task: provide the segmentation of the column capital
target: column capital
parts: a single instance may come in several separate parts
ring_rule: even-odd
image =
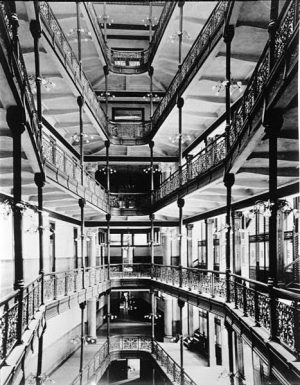
[[[235,175],[232,173],[226,173],[223,180],[225,186],[228,188],[233,186],[235,179]]]
[[[154,221],[155,219],[155,214],[151,213],[149,216],[150,221]]]
[[[193,158],[193,155],[189,154],[187,156],[186,154],[186,159],[187,163],[190,163]]]
[[[40,188],[44,187],[45,183],[45,177],[44,173],[35,173],[34,176],[34,180],[36,185]]]
[[[150,150],[151,148],[152,150],[155,144],[153,140],[152,139],[149,143]]]
[[[150,77],[152,77],[154,72],[154,70],[153,66],[149,66],[148,69],[148,73]]]
[[[179,198],[177,201],[177,204],[179,208],[183,208],[185,203],[185,200],[183,198]]]
[[[177,106],[179,109],[183,107],[184,105],[184,99],[182,97],[178,97],[177,102]]]
[[[178,306],[181,308],[183,308],[185,304],[186,303],[182,300],[178,298]]]
[[[186,228],[189,232],[190,231],[194,228],[194,224],[189,223],[187,225],[186,223]]]
[[[263,125],[265,128],[265,133],[269,138],[272,134],[273,135],[277,136],[282,126],[284,121],[283,116],[283,114],[282,110],[278,109],[273,109],[273,110],[266,112],[263,117],[262,122],[263,120]]]
[[[103,66],[103,71],[105,76],[108,76],[109,74],[109,69],[107,65]]]
[[[78,201],[79,206],[80,208],[84,208],[84,207],[86,203],[85,199],[84,198],[80,198]]]
[[[184,0],[180,0],[179,2],[178,0],[178,7],[183,7],[185,2]]]
[[[229,24],[224,27],[223,36],[224,42],[227,43],[231,42],[234,36],[234,25]]]
[[[77,97],[77,103],[80,108],[83,106],[84,102],[84,97],[81,95]]]
[[[111,214],[106,214],[106,220],[108,223],[111,219]]]
[[[83,302],[79,304],[81,310],[84,310],[86,305],[86,301]]]
[[[6,117],[7,123],[9,127],[12,131],[12,135],[14,136],[18,136],[22,134],[25,130],[25,115],[24,110],[22,107],[16,106],[9,106],[7,109]]]
[[[30,31],[34,39],[38,39],[41,38],[41,32],[42,34],[41,26],[39,20],[34,19],[30,21]]]
[[[110,142],[111,141],[107,140],[103,143],[105,143],[105,147],[108,148],[110,147]]]

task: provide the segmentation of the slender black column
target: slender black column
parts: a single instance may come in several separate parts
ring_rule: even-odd
[[[151,299],[151,333],[152,343],[155,339],[155,323],[156,309],[155,296],[155,292],[152,288],[150,291]]]
[[[181,69],[182,61],[182,43],[183,25],[183,8],[185,1],[179,1],[178,4],[179,9],[180,7],[179,23],[179,27],[178,36],[179,40],[178,49],[178,65],[179,69]]]
[[[107,338],[109,344],[110,338],[110,329],[111,311],[111,293],[109,289],[106,293],[107,297]]]
[[[76,1],[76,12],[77,30],[77,38],[78,46],[77,44],[78,52],[78,61],[79,63],[80,79],[82,75],[82,63],[81,44],[81,32],[80,13],[80,2],[78,1]]]
[[[269,218],[269,271],[268,282],[270,301],[270,319],[271,323],[270,328],[270,340],[276,340],[277,326],[276,303],[275,295],[272,288],[278,284],[277,257],[277,214],[278,206],[277,183],[277,143],[278,135],[283,124],[283,116],[281,111],[276,109],[269,112],[266,116],[264,123],[266,130],[266,134],[269,139],[269,197],[271,204],[271,215]]]
[[[84,231],[85,227],[84,220],[84,208],[86,203],[85,200],[86,199],[80,198],[78,201],[80,209],[81,214],[80,219],[80,224],[81,236],[80,234],[81,240],[81,260],[82,280],[82,287],[85,288],[85,265],[84,246],[85,236]]]
[[[80,366],[79,370],[80,380],[80,385],[82,385],[83,380],[82,376],[83,372],[83,363],[84,349],[85,339],[84,320],[84,314],[86,303],[87,302],[82,302],[81,304],[80,302],[81,316],[81,337],[80,356]]]
[[[149,66],[148,71],[148,72],[150,79],[150,119],[152,119],[153,111],[153,76],[154,70],[153,66]]]
[[[106,153],[106,174],[107,190],[108,198],[109,200],[110,188],[110,172],[109,159],[109,155],[110,141],[106,140],[108,141],[105,141]]]
[[[230,173],[227,173],[224,178],[224,183],[226,187],[227,192],[226,217],[226,226],[227,230],[226,235],[226,302],[230,302],[230,281],[231,265],[230,261],[231,247],[230,243],[231,237],[231,203],[232,191],[232,187],[234,183],[234,174]]]
[[[184,99],[181,97],[179,97],[177,101],[178,113],[178,155],[178,163],[180,170],[182,166],[182,109],[184,105]]]
[[[40,12],[40,11],[39,1],[34,1],[36,20],[31,20],[30,25],[30,30],[34,40],[34,46],[35,68],[36,91],[37,111],[37,115],[38,119],[39,129],[40,141],[42,138],[42,113],[41,90],[41,83],[42,81],[40,69],[40,59],[39,44],[41,36]]]
[[[230,146],[230,142],[231,108],[230,91],[231,81],[231,43],[234,36],[234,25],[226,25],[224,29],[224,33],[223,37],[226,45],[226,80],[225,91],[226,113],[226,122],[225,131],[226,149],[226,153],[228,153]]]
[[[154,168],[153,161],[153,155],[154,141],[150,141],[149,143],[150,153],[150,192],[151,206],[153,205],[154,201],[154,173],[153,166]]]
[[[182,328],[183,323],[183,319],[182,310],[185,304],[185,302],[179,299],[178,300],[178,304],[180,312],[179,332],[180,338],[180,360],[181,378],[181,385],[184,385],[184,366],[183,347],[183,326]]]
[[[155,260],[154,251],[154,224],[155,216],[154,214],[150,214],[149,217],[151,223],[150,236],[150,243],[151,261],[151,273],[153,276],[153,272]]]
[[[108,279],[110,279],[110,225],[111,215],[109,214],[106,215],[107,227],[107,257],[108,275]]]
[[[80,140],[80,157],[81,177],[81,185],[85,184],[84,183],[84,151],[83,144],[84,140],[83,125],[83,108],[84,100],[83,96],[78,96],[77,101],[77,102],[79,109],[79,120]]]
[[[43,188],[45,184],[45,175],[41,173],[36,173],[34,179],[38,189],[38,221],[39,227],[38,225],[39,235],[39,273],[41,277],[41,303],[43,306],[44,302],[44,234],[43,211]]]
[[[231,327],[227,326],[226,327],[228,335],[228,351],[229,369],[229,374],[232,379],[234,375],[234,369],[233,350],[233,331]]]
[[[16,106],[10,106],[7,110],[7,116],[6,114],[7,123],[12,133],[13,141],[13,218],[15,269],[14,289],[19,291],[18,304],[17,333],[17,343],[22,344],[23,303],[24,287],[23,247],[23,224],[22,211],[23,207],[22,200],[22,155],[21,136],[25,129],[25,114],[23,108]]]
[[[106,130],[108,133],[108,80],[109,70],[107,65],[103,66],[103,69],[105,77],[105,106],[106,124]]]
[[[179,198],[177,202],[177,203],[179,210],[179,220],[178,229],[179,235],[178,233],[179,251],[179,259],[180,277],[179,276],[180,283],[180,287],[182,287],[182,266],[183,246],[182,238],[183,226],[183,209],[185,202],[186,201],[182,198]]]
[[[43,354],[43,341],[44,333],[46,329],[46,321],[44,321],[44,324],[42,332],[39,338],[38,349],[38,357],[37,368],[36,383],[37,385],[41,385],[44,383],[42,377],[42,372]]]

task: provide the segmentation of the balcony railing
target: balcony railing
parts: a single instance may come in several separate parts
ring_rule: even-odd
[[[182,371],[179,364],[177,364],[174,360],[160,345],[157,341],[147,336],[113,336],[106,340],[94,356],[83,369],[82,376],[78,375],[73,381],[71,385],[86,384],[93,380],[96,384],[98,382],[114,357],[112,353],[122,352],[126,351],[131,352],[145,352],[151,354],[158,363],[162,369],[172,382],[173,384],[188,385],[196,385],[196,383],[188,376],[184,370]]]
[[[175,104],[177,95],[182,94],[183,90],[187,87],[190,81],[203,62],[206,51],[209,53],[214,46],[214,45],[221,36],[222,32],[222,28],[230,2],[226,1],[219,1],[194,43],[186,57],[181,67],[176,74],[167,90],[166,94],[156,109],[153,115],[152,121],[154,130],[157,130],[172,108]]]
[[[147,144],[149,140],[149,135],[151,131],[151,126],[152,128],[151,122],[127,122],[119,123],[108,121],[108,132],[110,139],[113,144],[124,144],[128,145]]]
[[[6,49],[11,72],[14,75],[18,85],[21,97],[21,102],[24,102],[24,106],[29,117],[30,124],[26,125],[27,129],[29,130],[34,141],[40,158],[40,163],[42,164],[43,155],[42,154],[42,147],[39,128],[39,125],[35,103],[30,84],[20,44],[13,31],[17,26],[18,21],[11,12],[9,2],[5,1],[0,1],[1,39],[4,43]]]
[[[182,168],[177,170],[166,179],[161,184],[158,189],[154,193],[154,198],[156,202],[174,192],[190,181],[191,181],[203,174],[208,170],[221,163],[225,158],[226,153],[225,140],[224,135],[221,135],[212,142],[205,148],[201,150],[198,154],[193,157],[191,161],[185,164]]]
[[[43,133],[43,152],[46,165],[55,170],[56,174],[60,174],[61,176],[65,176],[67,187],[72,190],[74,188],[80,193],[90,202],[106,212],[109,212],[108,197],[107,192],[101,184],[95,180],[91,174],[84,169],[84,182],[81,186],[81,166],[78,159],[67,153],[64,147],[59,145],[56,141],[51,139],[47,134]]]
[[[245,135],[247,129],[251,129],[257,119],[261,119],[261,115],[265,96],[267,91],[266,86],[267,86],[273,74],[273,70],[286,54],[286,50],[290,42],[298,30],[298,9],[297,0],[287,1],[282,11],[276,30],[275,48],[273,61],[270,57],[270,47],[268,42],[256,66],[239,105],[235,110],[233,116],[228,141],[223,135],[218,138],[212,143],[195,155],[189,163],[185,164],[182,168],[175,171],[169,178],[165,180],[155,192],[155,200],[156,202],[179,189],[187,183],[192,181],[224,162],[228,154],[234,150],[237,144],[241,142],[243,135]],[[274,93],[274,87],[282,87],[281,83],[274,80],[272,89],[267,90],[269,91]],[[272,68],[270,68],[270,62],[274,62]],[[228,148],[225,147],[228,142]],[[294,55],[290,53],[290,56]]]
[[[43,25],[50,35],[50,43],[55,50],[57,48],[60,55],[65,66],[69,71],[71,76],[77,87],[82,93],[86,103],[89,107],[102,130],[105,131],[106,118],[105,114],[100,105],[99,101],[82,69],[78,60],[70,45],[68,40],[51,8],[49,3],[46,1],[40,1],[40,14]]]
[[[149,48],[131,51],[121,50],[110,48],[105,41],[101,27],[94,7],[92,2],[84,2],[83,5],[84,6],[93,28],[107,65],[111,71],[115,73],[128,74],[142,73],[148,70],[162,37],[176,4],[176,1],[172,2],[166,2],[162,11],[157,28],[151,41]]]
[[[226,306],[226,299],[229,293],[230,302],[228,306],[237,311],[237,315],[247,317],[253,320],[255,326],[262,326],[266,332],[271,333],[271,323],[275,323],[276,329],[275,338],[293,354],[298,358],[300,354],[300,340],[298,330],[300,319],[300,295],[283,289],[269,287],[263,283],[231,274],[227,283],[225,272],[154,264],[112,264],[110,268],[110,280],[125,278],[152,279],[152,286],[156,282],[167,284],[169,294],[175,289],[184,290],[188,293],[206,298],[213,298]],[[105,265],[101,267],[81,269],[45,274],[43,281],[40,277],[24,289],[24,293],[22,317],[22,331],[26,329],[40,307],[42,300],[42,286],[43,288],[44,302],[48,304],[55,300],[80,292],[83,288],[83,282],[85,288],[92,287],[100,283],[108,282],[108,269]],[[0,302],[0,323],[1,327],[0,340],[0,356],[3,365],[6,357],[16,344],[17,338],[18,311],[19,291]],[[276,319],[272,319],[271,309],[276,307]],[[226,292],[228,286],[230,293]]]
[[[123,212],[129,214],[130,210],[134,214],[140,211],[145,212],[149,208],[150,202],[150,198],[149,194],[141,193],[137,193],[133,194],[129,193],[110,193],[110,206],[112,210],[112,214],[114,212],[122,213]]]

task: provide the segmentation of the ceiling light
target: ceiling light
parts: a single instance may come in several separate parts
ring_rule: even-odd
[[[230,96],[235,90],[239,90],[240,94],[243,91],[242,86],[242,82],[240,81],[236,81],[235,79],[231,78],[230,81]],[[215,92],[217,96],[218,95],[225,90],[227,84],[227,80],[221,81],[220,79],[215,85],[214,84],[212,88]]]
[[[182,33],[180,31],[176,32],[173,33],[169,38],[169,39],[171,42],[172,43],[179,40],[179,36],[182,36],[182,42],[188,43],[191,39],[191,35],[185,30],[183,30]]]
[[[190,135],[176,134],[178,135],[171,136],[169,137],[169,141],[174,144],[176,143],[180,143],[179,142],[181,136],[182,143],[185,143],[191,141],[192,137]]]

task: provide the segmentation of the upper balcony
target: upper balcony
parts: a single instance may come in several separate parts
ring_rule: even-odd
[[[140,12],[131,12],[130,4],[118,4],[118,11],[113,4],[106,5],[101,8],[101,4],[90,2],[84,2],[83,5],[84,12],[87,16],[88,22],[100,48],[106,64],[111,72],[119,74],[139,74],[148,71],[155,54],[174,9],[176,5],[176,1],[151,5],[151,16],[147,17],[145,15],[144,25],[139,25],[143,21],[138,19],[144,11],[144,6],[140,6]],[[128,40],[134,36],[129,33],[133,27],[137,32],[140,28],[141,37],[148,37],[144,34],[149,34],[149,41],[146,48],[139,48],[121,49],[110,47],[114,42],[113,38],[117,39],[117,35],[111,34],[115,29],[118,33],[122,33],[123,37],[128,33]],[[118,20],[112,20],[108,13],[112,12],[117,15]],[[124,24],[123,18],[130,15],[130,22]],[[122,23],[117,22],[122,18]]]

